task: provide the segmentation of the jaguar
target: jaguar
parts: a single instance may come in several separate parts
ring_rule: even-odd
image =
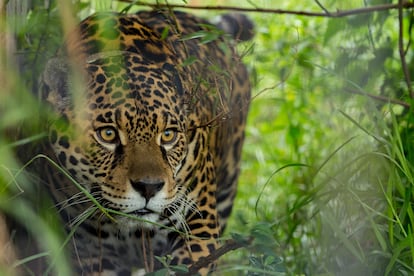
[[[138,270],[152,271],[162,268],[163,264],[192,266],[215,251],[233,206],[240,169],[240,162],[251,89],[248,73],[235,49],[236,42],[250,39],[253,34],[253,25],[245,15],[228,14],[213,23],[187,13],[165,9],[138,12],[134,14],[118,13],[98,13],[85,18],[74,31],[69,33],[62,47],[47,63],[41,78],[40,96],[53,113],[48,124],[48,139],[42,143],[41,152],[45,157],[37,170],[42,182],[46,183],[67,231],[71,236],[70,249],[75,271],[80,275],[129,275]],[[214,262],[203,265],[197,273],[206,274],[215,268]]]

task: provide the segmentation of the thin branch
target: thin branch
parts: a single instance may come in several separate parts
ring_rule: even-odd
[[[314,0],[317,5],[327,14],[330,14],[329,10],[326,9],[318,0]]]
[[[354,15],[371,13],[396,9],[405,9],[414,7],[414,2],[404,2],[400,4],[390,4],[376,5],[368,7],[346,10],[338,10],[335,12],[319,12],[297,11],[279,9],[255,8],[245,8],[233,6],[205,6],[193,5],[171,4],[154,4],[140,1],[128,0],[118,0],[118,1],[132,4],[146,6],[154,8],[178,8],[182,9],[205,10],[223,10],[241,12],[258,12],[263,13],[286,14],[302,16],[315,17],[320,17],[337,18],[349,16]]]
[[[241,242],[237,241],[233,239],[228,240],[219,248],[208,255],[208,256],[200,258],[199,260],[189,267],[189,271],[188,272],[184,274],[179,274],[182,275],[195,275],[201,268],[205,267],[219,259],[220,257],[230,251],[231,251],[244,247],[248,246],[252,243],[253,239],[251,236],[248,240]]]
[[[401,62],[402,69],[405,77],[405,81],[406,81],[409,94],[412,98],[414,98],[414,94],[411,83],[409,70],[406,61],[405,57],[404,42],[404,27],[403,20],[404,22],[403,11],[403,4],[404,6],[403,0],[399,0],[398,3],[398,10],[399,30],[399,36],[398,40],[399,46],[399,51]]]
[[[350,93],[365,96],[376,100],[381,102],[388,103],[396,104],[402,106],[406,108],[410,108],[412,106],[408,103],[403,101],[382,96],[378,95],[375,95],[352,89],[348,88],[347,88],[343,91]]]

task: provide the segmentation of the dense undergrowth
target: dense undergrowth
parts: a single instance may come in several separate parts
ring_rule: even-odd
[[[255,12],[249,14],[256,24],[256,35],[253,42],[238,47],[250,71],[255,89],[249,116],[239,189],[232,219],[224,237],[242,241],[255,238],[246,248],[228,253],[221,261],[216,275],[409,275],[414,273],[413,200],[414,173],[413,168],[414,155],[412,95],[403,69],[404,65],[414,80],[414,55],[412,42],[414,18],[412,9],[403,10],[401,20],[397,9],[339,18],[310,17]],[[61,41],[61,14],[56,1],[50,1],[51,6],[45,6],[43,1],[33,1],[33,8],[19,17],[8,17],[7,22],[16,34],[17,48],[6,64],[3,50],[0,72],[1,87],[0,100],[0,209],[19,220],[35,234],[42,233],[43,254],[51,257],[53,268],[59,275],[68,275],[66,260],[61,253],[65,242],[48,210],[35,214],[32,204],[23,194],[30,194],[31,190],[19,173],[24,164],[19,164],[12,154],[17,144],[31,142],[38,139],[36,101],[29,92],[36,88],[36,79],[46,59],[52,55]],[[256,1],[255,6],[296,10],[321,11],[321,5],[328,10],[335,11],[396,2],[383,0],[367,1],[307,1],[292,4],[287,1]],[[122,9],[123,5],[109,1],[75,1],[74,10],[81,17],[95,10]],[[16,128],[27,133],[27,140],[12,140]],[[18,267],[31,260],[19,260],[14,264]],[[224,1],[226,5],[241,5],[234,1]],[[247,1],[242,6],[255,7]],[[197,11],[204,16],[212,13]],[[401,21],[404,29],[398,32]],[[402,62],[400,48],[405,56]],[[20,125],[29,119],[32,123]],[[11,62],[17,57],[18,65]]]

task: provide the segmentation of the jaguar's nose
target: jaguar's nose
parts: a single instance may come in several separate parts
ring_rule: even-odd
[[[138,192],[145,198],[147,202],[158,192],[162,189],[165,183],[163,180],[159,179],[143,179],[139,180],[130,180],[130,182],[134,190]]]

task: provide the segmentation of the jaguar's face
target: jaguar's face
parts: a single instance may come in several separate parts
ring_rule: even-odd
[[[56,155],[59,161],[79,183],[88,189],[96,199],[106,207],[134,215],[147,221],[156,222],[165,217],[170,217],[177,207],[177,203],[186,191],[179,174],[187,154],[186,119],[184,108],[177,95],[182,93],[180,84],[172,69],[168,67],[161,68],[146,63],[140,56],[120,54],[103,57],[90,58],[86,66],[89,75],[86,96],[67,96],[59,98],[72,98],[65,100],[60,112],[67,122],[65,128],[58,124],[52,127],[51,140]],[[62,95],[62,91],[54,91]]]

